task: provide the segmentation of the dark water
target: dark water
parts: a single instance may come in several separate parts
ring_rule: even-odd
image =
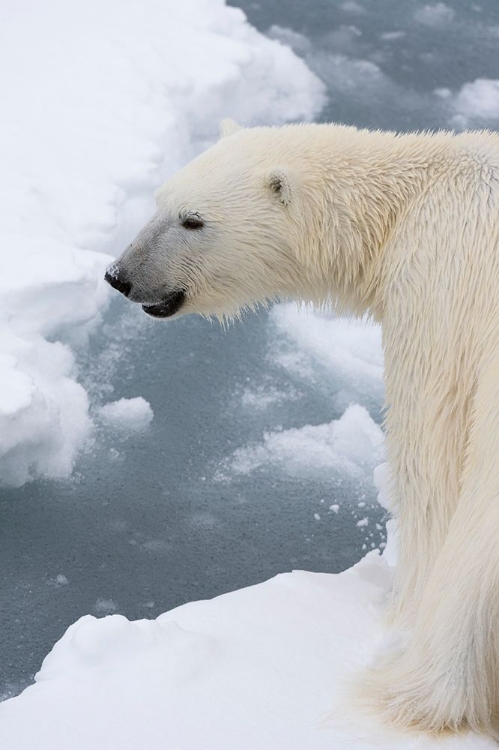
[[[341,416],[334,408],[335,383],[316,383],[289,374],[270,357],[275,335],[264,312],[225,331],[200,319],[188,318],[168,324],[156,324],[120,300],[115,300],[104,326],[81,355],[82,378],[88,380],[96,399],[144,396],[154,408],[154,422],[144,434],[126,439],[103,428],[79,464],[75,477],[69,482],[34,482],[19,490],[3,491],[0,501],[0,614],[0,696],[15,694],[31,680],[42,659],[69,624],[82,614],[120,612],[131,618],[151,617],[191,599],[211,597],[293,568],[338,572],[360,558],[367,534],[355,522],[367,512],[376,522],[382,519],[371,485],[345,486],[340,476],[291,477],[270,468],[226,482],[216,481],[217,469],[234,449],[262,439],[264,430],[323,423]],[[424,3],[370,0],[348,4],[322,0],[270,0],[258,3],[240,2],[256,27],[292,44],[327,83],[330,100],[321,118],[369,126],[403,129],[444,126],[448,120],[448,104],[431,92],[437,87],[456,89],[475,78],[498,75],[497,41],[488,29],[499,24],[499,6],[495,3],[448,2],[454,16],[436,27],[414,22],[413,15]],[[242,407],[241,393],[248,384],[297,392],[300,397],[272,404],[262,411]],[[366,393],[357,396],[378,420],[380,404]],[[367,505],[360,516],[355,501],[365,494]],[[340,505],[340,513],[323,512],[334,501]],[[377,530],[370,539],[378,546],[384,533]],[[383,39],[385,32],[402,32],[406,35]]]
[[[109,379],[115,387],[111,398],[144,396],[154,408],[154,421],[143,435],[125,438],[108,430],[100,431],[90,452],[81,460],[76,477],[71,482],[34,482],[18,490],[3,491],[0,503],[0,608],[4,620],[0,638],[1,688],[4,696],[17,692],[36,671],[48,650],[74,619],[88,612],[101,615],[119,611],[130,618],[151,617],[189,600],[210,597],[235,588],[256,583],[282,571],[298,568],[320,571],[340,571],[360,557],[367,530],[356,527],[356,520],[365,516],[375,501],[370,483],[344,486],[341,477],[291,478],[270,469],[222,483],[215,478],[222,461],[236,448],[261,439],[265,430],[325,422],[342,416],[332,405],[333,387],[319,388],[291,375],[268,358],[271,334],[266,314],[251,317],[226,332],[202,319],[188,318],[167,324],[149,321],[138,309],[116,299],[102,330],[82,355],[82,367],[95,391],[107,392]],[[270,384],[283,391],[292,388],[300,397],[268,406],[263,412],[241,407],[241,395],[249,381],[256,388]],[[369,544],[379,545],[384,533],[370,530]],[[332,502],[341,504],[338,515],[326,510]],[[367,507],[359,509],[354,501],[366,495]],[[375,506],[371,513],[379,521],[383,512]]]
[[[434,93],[435,89],[459,90],[464,84],[479,78],[497,79],[499,67],[499,3],[495,0],[449,0],[445,3],[430,0],[245,0],[229,0],[229,4],[242,7],[253,26],[292,46],[327,85],[329,100],[319,120],[392,130],[412,130],[463,127],[463,123],[449,123],[449,102]],[[498,127],[488,122],[477,119],[470,123],[476,127]]]

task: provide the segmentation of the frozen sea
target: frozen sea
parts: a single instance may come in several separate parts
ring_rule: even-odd
[[[154,616],[185,602],[243,587],[294,568],[328,572],[342,571],[384,541],[383,510],[376,504],[371,465],[379,460],[374,424],[381,421],[382,394],[377,333],[359,324],[348,328],[317,315],[306,324],[289,307],[248,317],[225,331],[203,319],[187,318],[165,324],[151,321],[123,300],[114,299],[103,324],[77,352],[80,377],[97,404],[112,392],[112,399],[142,397],[153,407],[154,419],[143,431],[132,435],[118,422],[104,420],[69,480],[36,480],[16,489],[3,489],[0,502],[0,613],[0,696],[14,695],[30,682],[49,648],[80,615],[121,613],[132,619]],[[240,3],[254,27],[292,47],[327,85],[328,101],[319,118],[364,126],[407,130],[446,127],[498,127],[499,97],[494,83],[499,61],[499,8],[495,2],[400,3],[395,0],[296,1],[270,0],[258,3]],[[325,450],[323,460],[307,460],[333,441],[342,444],[355,465],[348,471]],[[327,337],[341,345],[333,359],[327,358]],[[342,434],[312,430],[341,422]],[[349,444],[352,435],[360,435],[358,451]],[[351,403],[368,410],[348,413]]]

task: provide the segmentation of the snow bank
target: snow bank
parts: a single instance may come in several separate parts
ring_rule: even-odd
[[[0,232],[2,270],[0,285],[0,473],[3,483],[19,485],[33,476],[66,476],[71,472],[76,453],[91,431],[88,396],[75,371],[73,347],[107,304],[108,294],[101,279],[105,267],[152,211],[152,193],[163,179],[216,137],[219,119],[228,116],[254,124],[310,118],[323,105],[323,85],[289,49],[262,36],[248,25],[241,10],[226,7],[221,0],[126,0],[22,1],[0,7],[0,65],[10,73],[3,76],[1,91],[3,107],[0,149],[2,222]]]
[[[361,713],[346,698],[346,688],[373,656],[383,638],[382,609],[391,581],[391,567],[374,551],[353,568],[339,575],[296,572],[283,574],[264,583],[205,601],[190,603],[150,621],[131,622],[118,614],[99,619],[87,615],[71,626],[44,661],[35,685],[0,705],[0,747],[12,750],[87,750],[94,747],[125,750],[174,748],[178,750],[347,750],[493,750],[494,742],[473,735],[438,739],[394,733]]]

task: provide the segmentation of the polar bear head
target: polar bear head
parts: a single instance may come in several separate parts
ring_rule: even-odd
[[[156,213],[118,260],[107,269],[106,280],[133,301],[141,304],[149,315],[161,318],[193,312],[221,318],[235,315],[243,308],[278,298],[292,298],[308,301],[322,301],[330,295],[331,255],[323,252],[322,245],[330,245],[327,235],[333,227],[349,226],[326,205],[328,192],[324,175],[323,150],[317,141],[326,126],[300,126],[241,128],[231,121],[224,121],[220,141],[198,157],[171,178],[158,192]],[[347,263],[358,269],[358,261]]]

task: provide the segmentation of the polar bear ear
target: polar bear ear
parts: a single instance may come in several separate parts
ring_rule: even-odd
[[[220,129],[220,138],[224,138],[229,136],[243,129],[240,125],[230,118],[227,118],[221,121],[219,131]]]
[[[277,194],[283,205],[288,206],[292,200],[292,191],[293,193],[291,177],[287,169],[282,168],[277,168],[272,170],[268,177],[268,186],[273,193]]]

